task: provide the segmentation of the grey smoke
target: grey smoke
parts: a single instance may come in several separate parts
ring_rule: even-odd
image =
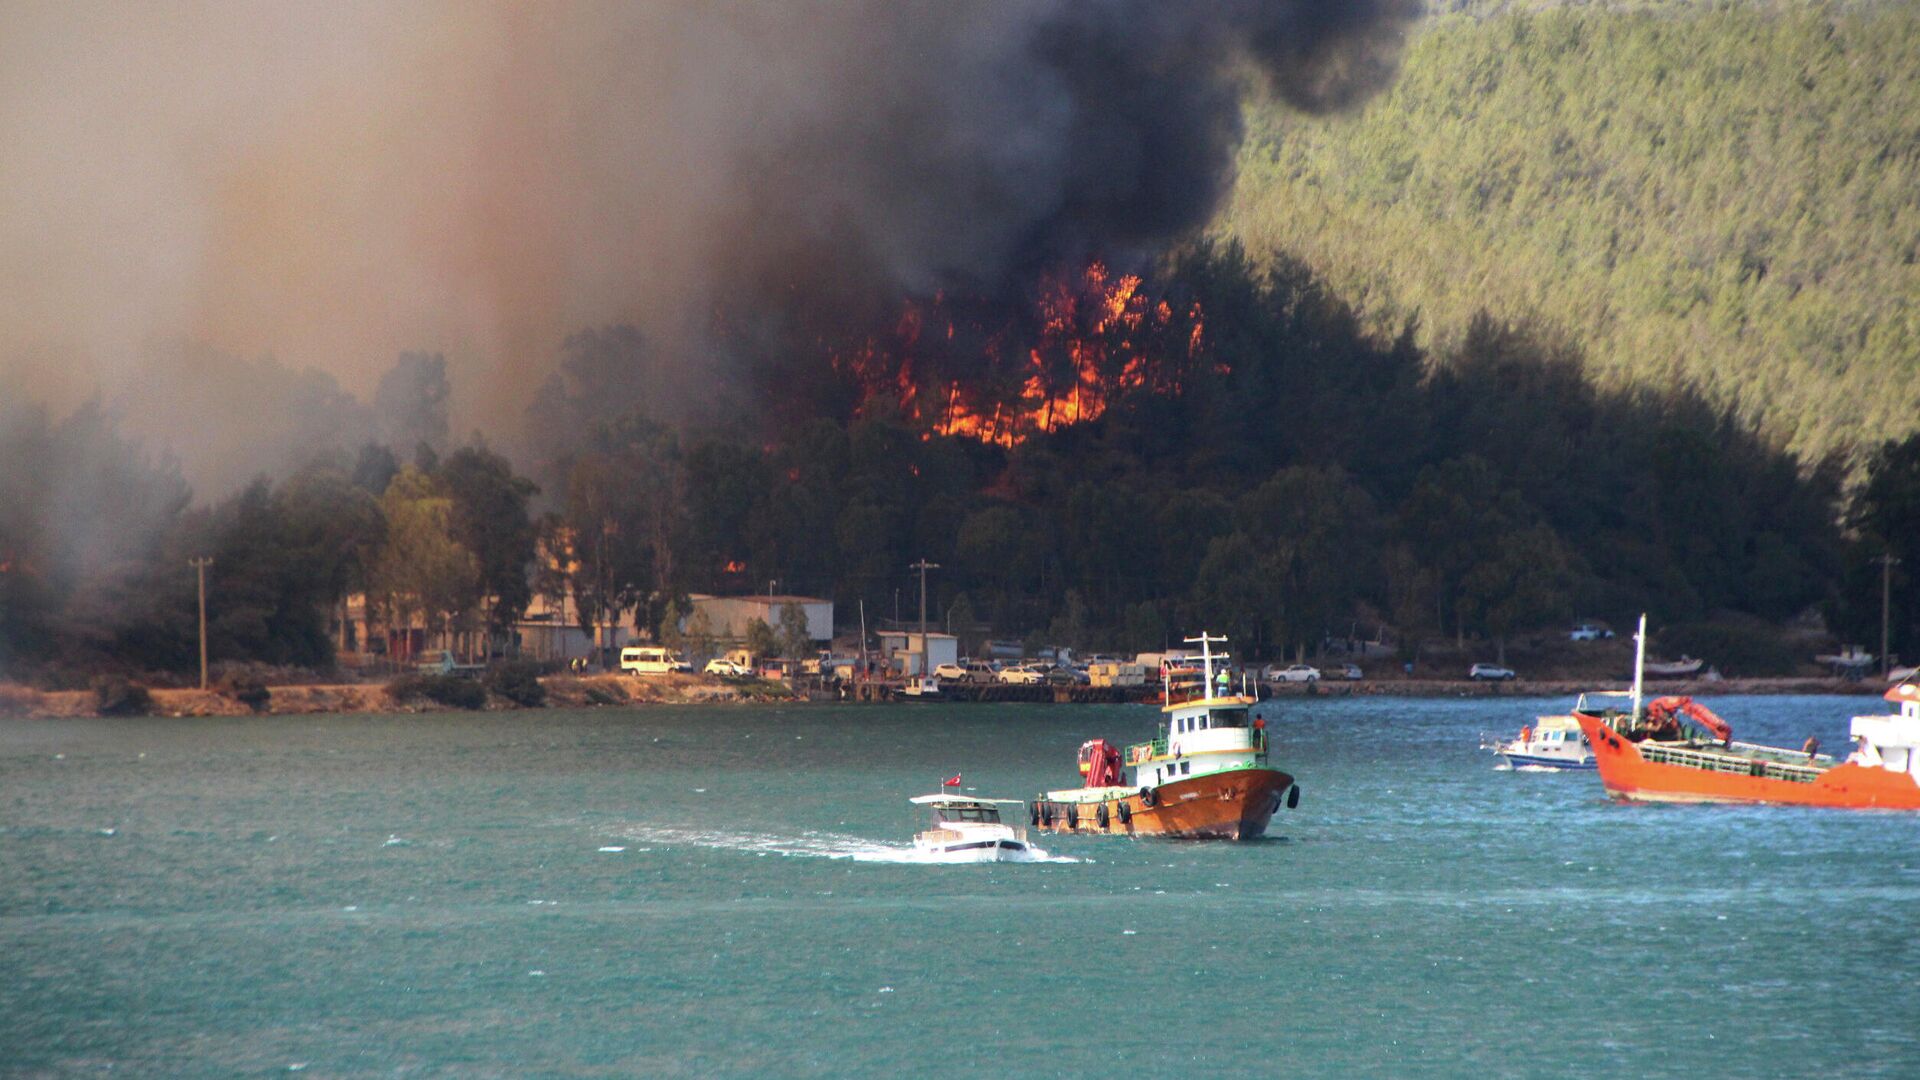
[[[454,391],[454,431],[514,425],[572,331],[631,322],[682,372],[705,369],[715,354],[703,335],[716,305],[860,304],[891,289],[994,288],[1038,265],[1093,253],[1152,250],[1205,223],[1228,186],[1244,96],[1269,93],[1310,111],[1351,106],[1389,81],[1419,0],[905,2],[687,2],[536,6],[498,0],[106,6],[0,1],[0,225],[0,396],[73,404],[99,387],[153,443],[176,451],[191,478],[231,481],[277,455],[259,439],[340,426],[320,415],[357,416],[402,351],[445,354]],[[289,375],[295,391],[264,389],[275,380],[193,357],[252,357]]]

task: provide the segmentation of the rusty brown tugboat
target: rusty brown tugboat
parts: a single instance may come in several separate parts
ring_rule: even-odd
[[[1198,667],[1171,667],[1163,672],[1162,733],[1152,741],[1128,746],[1125,757],[1103,738],[1089,741],[1079,749],[1079,766],[1086,786],[1041,793],[1029,806],[1030,824],[1045,831],[1206,839],[1252,839],[1262,835],[1279,806],[1297,807],[1300,790],[1290,774],[1270,766],[1264,721],[1250,718],[1258,698],[1242,690],[1236,693],[1215,667],[1229,658],[1211,649],[1226,638],[1203,635],[1185,640],[1202,646]]]

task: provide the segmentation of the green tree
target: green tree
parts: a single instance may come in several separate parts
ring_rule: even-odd
[[[756,660],[771,658],[783,655],[783,647],[780,639],[769,625],[762,619],[756,618],[749,621],[745,631],[745,646]]]
[[[449,496],[451,534],[473,555],[478,576],[474,587],[481,598],[485,624],[493,637],[502,637],[524,613],[533,596],[527,568],[534,558],[537,532],[528,510],[529,499],[539,491],[530,480],[516,475],[507,459],[481,446],[469,446],[453,452],[440,465],[435,477],[438,487]]]
[[[410,626],[414,614],[422,614],[429,637],[438,634],[450,620],[476,602],[477,563],[472,555],[452,536],[452,501],[438,490],[429,476],[410,466],[398,473],[379,502],[387,525],[386,538],[369,571],[369,586],[402,630]]]
[[[809,632],[806,612],[798,602],[783,603],[778,612],[777,642],[780,654],[790,659],[803,659],[811,656],[814,651],[813,640]]]

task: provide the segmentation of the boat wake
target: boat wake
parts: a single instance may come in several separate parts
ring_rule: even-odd
[[[909,844],[885,844],[850,835],[819,831],[804,831],[797,835],[663,826],[629,826],[613,831],[620,838],[648,845],[709,848],[762,856],[843,859],[859,862],[942,864],[957,861],[949,856],[919,850]],[[1058,863],[1081,862],[1075,857],[1044,854],[1036,851],[1035,857],[1019,861]]]

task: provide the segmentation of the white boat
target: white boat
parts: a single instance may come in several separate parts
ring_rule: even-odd
[[[902,694],[907,700],[928,701],[942,700],[943,696],[938,679],[930,676],[908,678],[902,689]]]
[[[1538,717],[1535,724],[1522,728],[1518,735],[1508,740],[1482,736],[1481,748],[1496,754],[1511,766],[1564,770],[1582,770],[1595,768],[1593,752],[1575,719],[1570,715]],[[1587,697],[1606,697],[1606,692],[1581,695],[1576,710],[1587,707]]]
[[[1701,659],[1683,656],[1679,661],[1645,661],[1643,665],[1645,675],[1655,677],[1683,677],[1697,674],[1706,663]]]
[[[999,805],[1022,805],[1020,800],[990,799],[943,793],[912,797],[912,804],[928,807],[932,814],[932,827],[917,833],[914,840],[916,850],[939,861],[963,862],[1032,861],[1046,858],[1046,852],[1028,843],[1025,828],[1001,823]]]

